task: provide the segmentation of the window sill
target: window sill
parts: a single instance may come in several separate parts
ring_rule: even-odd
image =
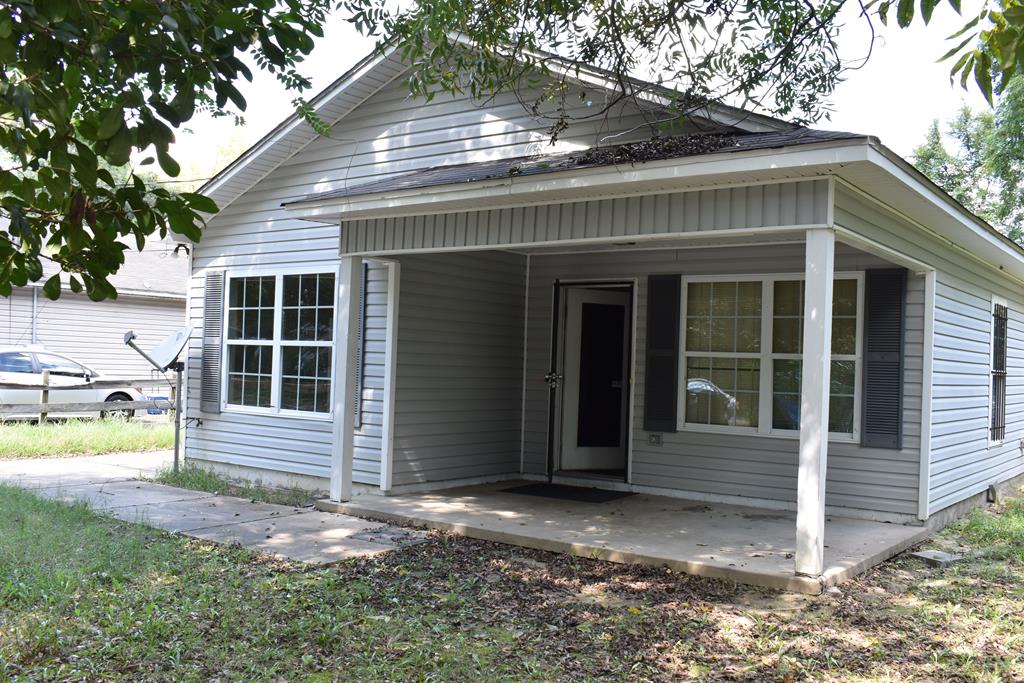
[[[248,407],[235,405],[226,404],[221,407],[222,414],[234,414],[260,416],[305,420],[323,422],[328,422],[332,421],[333,413],[315,413],[299,411],[282,410],[271,408]]]
[[[712,425],[698,425],[686,423],[677,425],[677,431],[681,433],[688,432],[722,435],[726,436],[759,437],[778,439],[799,440],[800,436],[799,431],[788,431],[760,432],[756,428],[742,427],[732,427]],[[853,444],[859,444],[859,435],[829,433],[829,443]]]

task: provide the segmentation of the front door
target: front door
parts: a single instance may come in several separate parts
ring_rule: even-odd
[[[561,428],[560,469],[564,471],[584,471],[625,478],[627,451],[627,410],[629,391],[631,292],[628,288],[568,287],[565,294],[563,360],[564,377]]]

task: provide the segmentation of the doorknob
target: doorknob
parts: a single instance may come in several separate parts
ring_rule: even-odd
[[[552,371],[545,374],[544,381],[548,384],[551,389],[557,389],[564,378],[562,374]]]

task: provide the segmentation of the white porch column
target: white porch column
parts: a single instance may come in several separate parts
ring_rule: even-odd
[[[825,489],[828,441],[834,259],[835,235],[831,229],[810,229],[806,234],[804,319],[802,367],[795,571],[799,574],[817,576],[823,571]]]
[[[333,442],[331,469],[330,498],[333,502],[350,500],[352,493],[353,449],[355,422],[355,376],[357,365],[358,294],[361,283],[362,264],[360,257],[342,256],[339,283],[333,378],[334,385]]]

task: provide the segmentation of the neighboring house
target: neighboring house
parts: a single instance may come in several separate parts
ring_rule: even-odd
[[[442,95],[427,103],[410,100],[397,55],[369,57],[314,101],[334,135],[323,139],[292,117],[222,172],[204,188],[220,205],[192,259],[187,456],[230,473],[329,490],[333,500],[348,499],[354,481],[387,493],[509,478],[534,478],[797,511],[797,571],[820,574],[825,513],[917,524],[977,500],[988,487],[1024,474],[1022,407],[1024,386],[1024,252],[970,213],[872,136],[820,131],[725,107],[707,108],[682,134],[644,163],[629,163],[629,146],[620,155],[578,151],[650,136],[643,111],[663,106],[657,92],[620,106],[608,117],[576,122],[550,148],[544,121],[534,120],[513,95],[498,95],[484,104]],[[602,78],[583,73],[581,85],[599,102]]]
[[[57,301],[48,300],[40,289],[45,279],[32,286],[15,288],[11,296],[0,299],[0,345],[39,345],[48,350],[66,355],[111,378],[142,378],[153,375],[151,366],[137,353],[125,345],[123,338],[125,331],[134,330],[138,336],[137,342],[144,350],[154,347],[168,335],[184,326],[188,275],[188,252],[184,246],[175,251],[176,243],[169,241],[153,241],[141,253],[131,248],[125,254],[125,264],[110,279],[118,291],[117,299],[94,302],[83,294],[73,294],[66,285]],[[53,270],[47,263],[47,275]]]

